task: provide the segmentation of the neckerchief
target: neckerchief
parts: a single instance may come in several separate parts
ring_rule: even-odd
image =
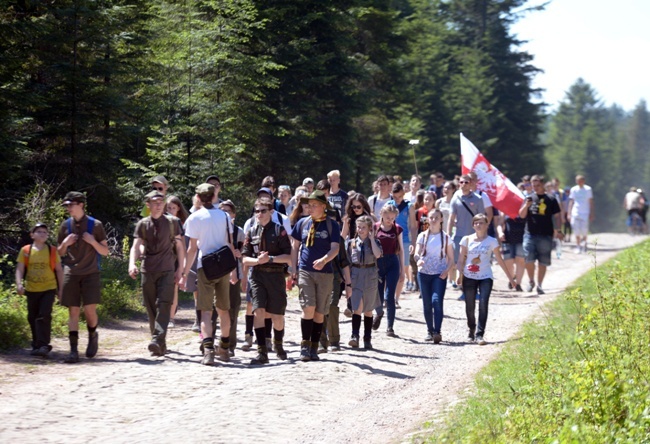
[[[315,237],[316,227],[317,224],[325,220],[327,216],[325,214],[322,218],[318,219],[311,218],[312,220],[312,224],[311,226],[305,243],[307,247],[313,246]]]

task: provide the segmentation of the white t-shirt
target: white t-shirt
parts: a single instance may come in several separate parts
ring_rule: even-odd
[[[228,234],[226,230],[230,231],[230,239],[232,239],[233,228],[229,215],[223,211],[215,207],[209,210],[204,207],[197,210],[189,216],[184,225],[185,235],[192,239],[198,239],[198,244],[199,252],[198,256],[197,269],[202,268],[202,256],[218,250],[228,244]]]
[[[590,201],[593,197],[592,188],[585,184],[582,189],[577,185],[570,189],[569,199],[573,200],[573,204],[571,213],[571,217],[586,220],[588,220],[590,215]]]
[[[429,232],[424,256],[420,252],[421,258],[425,261],[421,268],[419,268],[419,272],[429,275],[435,275],[443,273],[447,268],[449,259],[445,247],[451,243],[450,238],[446,233],[442,232],[442,243],[440,233],[432,234],[427,230],[418,235],[416,242],[419,245],[423,245]],[[441,255],[441,249],[442,253],[442,258]]]
[[[495,238],[488,236],[480,241],[476,239],[476,234],[472,234],[462,238],[460,245],[467,247],[468,252],[465,267],[463,271],[463,276],[473,279],[479,280],[493,277],[492,270],[490,262],[493,250],[499,246],[498,242]]]
[[[274,210],[272,214],[271,220],[275,223],[282,225],[288,233],[291,233],[291,225],[288,217]],[[246,221],[244,227],[244,233],[247,233],[250,228],[255,224],[255,215]]]
[[[372,209],[373,210],[373,214],[378,218],[380,218],[380,212],[383,207],[388,201],[392,199],[391,195],[384,199],[380,199],[378,194]]]

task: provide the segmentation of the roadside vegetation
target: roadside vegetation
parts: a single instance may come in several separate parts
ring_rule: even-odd
[[[544,318],[528,324],[522,329],[521,336],[479,374],[472,395],[449,413],[447,423],[427,423],[431,429],[426,442],[582,442],[650,442],[650,356],[648,349],[650,330],[647,315],[650,311],[650,276],[647,272],[647,265],[650,261],[650,242],[646,242],[628,250],[581,278],[576,285],[543,309]]]

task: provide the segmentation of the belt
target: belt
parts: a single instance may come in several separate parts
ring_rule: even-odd
[[[351,264],[352,267],[357,268],[371,268],[376,266],[376,263],[371,263],[373,264]]]
[[[284,272],[284,268],[275,268],[277,267],[269,268],[261,268],[258,266],[257,266],[252,269],[255,271],[256,271],[268,273],[282,273]]]

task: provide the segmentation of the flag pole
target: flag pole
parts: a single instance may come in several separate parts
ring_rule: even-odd
[[[419,140],[417,139],[412,139],[409,141],[409,145],[412,145],[412,150],[414,162],[415,170],[416,175],[419,175],[417,166],[417,162],[415,152],[415,146],[419,144]]]

